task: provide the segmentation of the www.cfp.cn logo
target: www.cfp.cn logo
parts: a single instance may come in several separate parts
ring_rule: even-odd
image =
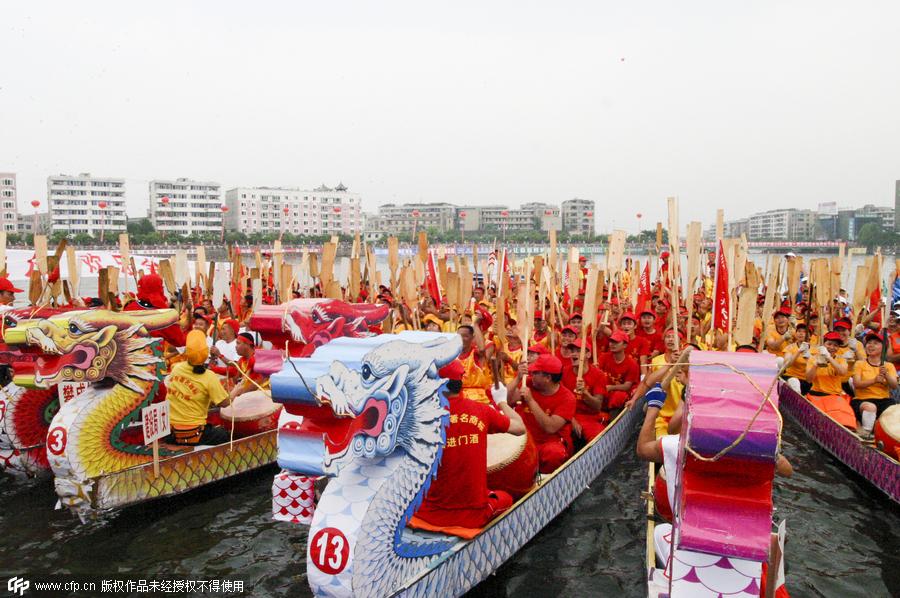
[[[14,595],[17,594],[20,596],[22,596],[26,590],[31,586],[29,581],[19,577],[13,577],[8,580],[7,585],[7,590]]]

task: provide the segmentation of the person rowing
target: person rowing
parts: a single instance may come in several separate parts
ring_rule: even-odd
[[[446,394],[449,405],[449,425],[446,431],[446,442],[436,476],[415,516],[430,526],[447,527],[480,528],[512,505],[512,496],[506,492],[488,489],[487,481],[487,434],[506,433],[521,436],[527,432],[520,415],[507,404],[504,396],[505,388],[494,389],[493,393],[497,408],[464,398],[461,393],[465,368],[458,358],[437,371],[439,376],[447,379]],[[416,527],[415,519],[410,524]]]
[[[855,396],[849,403],[862,430],[863,435],[871,436],[875,422],[888,407],[894,404],[890,392],[898,387],[897,373],[894,365],[883,359],[884,340],[876,331],[869,331],[864,338],[865,359],[856,361],[852,377]]]

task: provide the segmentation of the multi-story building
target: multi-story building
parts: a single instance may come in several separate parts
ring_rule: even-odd
[[[895,181],[895,205],[894,230],[900,233],[900,180]]]
[[[48,199],[48,206],[50,218],[49,233],[62,232],[74,234],[84,233],[94,236],[99,236],[101,229],[108,235],[126,231],[125,180],[120,178],[105,178],[93,177],[88,173],[83,173],[75,176],[61,174],[47,177]]]
[[[204,182],[183,178],[172,180],[150,180],[149,185],[149,210],[148,215],[155,229],[160,233],[184,236],[206,233],[218,233],[222,227],[222,200],[220,184],[215,182]]]
[[[868,221],[872,221],[878,224],[885,230],[891,231],[895,229],[895,210],[893,207],[881,206],[876,206],[871,204],[867,204],[862,207],[855,210],[855,217],[858,219],[865,219]]]
[[[410,233],[414,227],[418,230],[435,229],[439,232],[447,232],[455,228],[457,220],[457,208],[450,203],[411,203],[402,205],[392,204],[385,204],[379,207],[379,217],[382,230],[391,234]]]
[[[748,229],[748,240],[753,241],[781,240],[794,241],[805,241],[814,239],[818,220],[817,213],[812,210],[800,210],[793,208],[768,211],[754,214],[748,217],[749,224]]]
[[[48,212],[38,212],[40,213],[29,215],[21,215],[18,219],[16,232],[20,234],[33,234],[35,222],[37,226],[37,234],[49,234],[50,218]]]
[[[324,235],[351,234],[362,231],[361,200],[359,194],[351,193],[342,183],[333,189],[323,185],[313,190],[303,190],[294,188],[240,187],[226,191],[226,204],[228,211],[225,216],[225,225],[227,230],[238,230],[247,234],[284,232],[296,235]]]
[[[562,227],[564,231],[574,234],[581,235],[594,235],[595,231],[595,201],[589,200],[574,198],[576,199],[567,200],[562,202]]]
[[[6,173],[0,172],[0,225],[4,231],[11,232],[16,232],[17,228],[18,214],[17,198],[16,173]]]

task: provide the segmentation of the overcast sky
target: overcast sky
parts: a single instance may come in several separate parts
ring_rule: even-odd
[[[250,185],[310,187],[341,182],[362,195],[367,212],[387,202],[444,201],[462,204],[558,202],[577,196],[597,201],[598,229],[636,228],[639,211],[646,229],[665,219],[667,196],[679,196],[682,226],[694,218],[711,225],[720,206],[728,219],[783,206],[815,208],[819,202],[893,205],[894,183],[900,173],[900,2],[782,2],[740,2],[419,2],[3,2],[0,23],[0,169],[18,172],[21,210],[35,197],[46,207],[46,176],[62,172],[126,177],[129,215],[145,215],[149,179],[183,177],[220,181],[225,188]]]

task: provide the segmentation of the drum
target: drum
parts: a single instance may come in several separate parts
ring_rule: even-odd
[[[887,408],[882,414],[876,423],[874,429],[874,433],[877,445],[887,454],[896,459],[900,460],[900,405],[894,405]]]
[[[261,391],[253,391],[237,397],[232,404],[220,409],[220,415],[223,427],[230,430],[233,422],[235,438],[249,436],[263,432],[276,429],[279,414],[283,406],[273,402],[268,393]]]
[[[535,486],[535,479],[538,469],[538,455],[536,446],[530,436],[526,434],[518,436],[506,433],[487,435],[487,481],[489,490],[501,490],[507,492],[517,500]]]

